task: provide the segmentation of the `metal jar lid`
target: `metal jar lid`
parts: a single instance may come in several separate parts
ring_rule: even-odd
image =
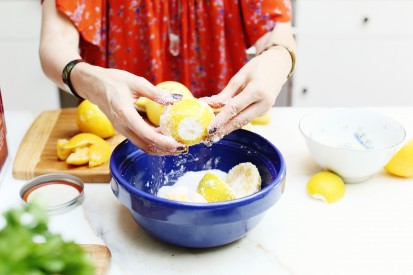
[[[66,174],[46,174],[34,178],[27,182],[20,190],[20,196],[24,203],[26,204],[37,198],[42,203],[46,203],[46,211],[50,214],[60,214],[68,211],[83,203],[84,197],[84,184],[82,180],[72,175]]]

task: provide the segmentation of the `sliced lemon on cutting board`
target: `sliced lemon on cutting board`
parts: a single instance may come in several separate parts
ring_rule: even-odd
[[[413,139],[411,139],[399,150],[385,166],[384,168],[388,173],[401,177],[412,177],[413,175]]]
[[[81,133],[74,136],[69,140],[63,139],[58,139],[56,146],[57,155],[60,160],[65,160],[67,164],[76,165],[83,165],[88,164],[91,168],[102,164],[108,161],[110,158],[112,151],[110,144],[100,137],[96,135],[89,133]]]
[[[261,187],[261,178],[258,170],[256,166],[249,162],[244,162],[246,163],[241,163],[237,165],[230,169],[226,177],[226,182],[230,187],[238,199],[239,198],[244,197],[250,195],[259,191]]]
[[[198,185],[197,189],[197,193],[201,195],[209,202],[217,202],[235,199],[236,197],[232,191],[228,184],[227,184],[216,175],[212,173],[207,172],[203,177]]]
[[[335,202],[339,200],[344,196],[345,192],[345,185],[342,179],[337,175],[331,172],[324,171],[316,174],[309,179],[306,186],[308,194],[312,197],[327,203],[331,203]]]
[[[204,102],[194,98],[192,99],[183,99],[167,107],[160,120],[160,127],[163,134],[173,137],[176,140],[188,146],[190,146],[201,142],[207,135],[207,130],[208,126],[214,117],[214,113],[211,107]]]

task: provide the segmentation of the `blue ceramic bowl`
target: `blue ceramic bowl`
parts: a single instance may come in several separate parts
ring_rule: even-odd
[[[201,143],[190,147],[188,154],[177,156],[155,156],[146,154],[127,140],[118,145],[111,156],[110,169],[112,174],[111,187],[113,192],[120,202],[127,207],[135,220],[146,232],[158,239],[179,246],[199,248],[214,247],[230,243],[243,237],[261,220],[265,212],[278,201],[282,194],[284,187],[286,169],[284,160],[278,149],[262,136],[246,130],[236,130],[209,148]],[[188,203],[167,200],[156,196],[158,189],[164,185],[171,185],[182,175],[188,171],[197,171],[209,169],[218,169],[227,172],[234,166],[243,162],[251,162],[257,166],[262,179],[261,191],[243,198],[215,203]]]

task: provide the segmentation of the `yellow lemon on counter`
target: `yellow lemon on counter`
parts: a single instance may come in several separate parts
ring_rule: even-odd
[[[261,186],[261,178],[258,170],[256,166],[250,162],[244,162],[246,163],[241,163],[231,168],[227,174],[226,178],[226,182],[230,187],[238,199],[239,198],[244,197],[255,193],[260,190]]]
[[[385,166],[384,168],[388,173],[401,177],[412,177],[413,175],[413,139],[411,139],[399,150]]]
[[[111,137],[115,134],[115,130],[111,123],[104,113],[100,110],[98,106],[94,104],[87,100],[83,100],[77,108],[76,123],[80,131],[86,133],[91,133],[96,135],[102,138],[107,138]]]
[[[250,123],[254,125],[266,125],[270,123],[271,122],[271,118],[272,118],[270,113],[269,112],[267,113],[262,116],[260,116],[252,120]]]
[[[166,106],[162,105],[151,100],[146,98],[146,102],[144,102],[147,115],[148,118],[151,123],[157,126],[161,125],[160,124],[160,117],[165,110]],[[172,81],[166,81],[160,83],[156,85],[156,87],[167,91],[173,93],[182,94],[184,98],[194,98],[192,94],[188,88],[184,85],[178,82]],[[142,102],[138,103],[142,105],[144,100],[138,99]]]
[[[211,107],[206,103],[195,98],[191,99],[183,99],[168,107],[162,115],[160,121],[160,127],[163,134],[173,137],[176,140],[188,146],[190,146],[201,142],[207,135],[207,128],[214,117],[214,113]]]
[[[67,164],[76,165],[81,165],[88,164],[91,168],[107,162],[110,158],[112,151],[110,144],[100,137],[94,134],[88,133],[81,133],[74,136],[69,140],[63,139],[59,139],[57,142],[57,155],[60,160],[65,160]]]
[[[235,199],[236,197],[228,184],[227,184],[216,175],[208,171],[203,177],[197,187],[197,193],[204,197],[208,202],[217,202]]]
[[[307,191],[313,198],[321,200],[328,203],[332,203],[338,201],[344,196],[345,192],[345,185],[342,179],[337,175],[331,172],[324,171],[318,173],[311,177],[307,183]]]

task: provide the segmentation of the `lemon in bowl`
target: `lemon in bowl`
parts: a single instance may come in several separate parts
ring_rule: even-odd
[[[360,108],[326,108],[316,111],[310,112],[303,117],[299,123],[299,127],[311,156],[318,165],[325,170],[333,172],[340,176],[346,183],[355,182],[362,182],[367,180],[385,166],[402,145],[405,139],[406,135],[404,128],[395,120],[381,113],[366,109]]]
[[[92,103],[88,100],[83,100],[77,107],[76,119],[76,123],[80,131],[86,133],[91,133],[105,139],[111,137],[115,134],[115,130],[111,123],[105,114],[100,110],[98,106]]]
[[[210,123],[215,116],[212,108],[206,103],[194,98],[183,99],[167,107],[160,120],[160,124],[161,132],[166,135],[172,137],[176,140],[188,146],[189,146],[202,142],[207,135],[207,129]]]

